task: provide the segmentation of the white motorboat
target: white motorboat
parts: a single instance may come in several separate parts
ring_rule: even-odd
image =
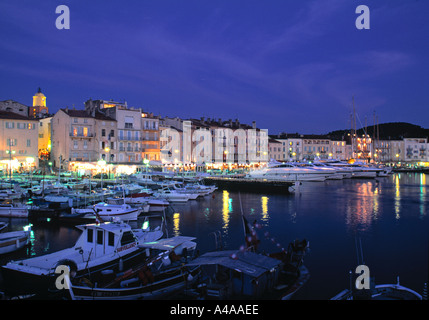
[[[90,217],[94,217],[94,215],[98,215],[104,220],[108,220],[111,218],[118,218],[124,221],[136,220],[141,212],[141,208],[134,208],[127,204],[110,204],[102,202],[92,206],[83,209],[71,208],[71,215],[79,215]]]
[[[324,181],[332,174],[321,170],[316,170],[315,168],[299,167],[289,163],[270,163],[267,167],[249,172],[246,178],[257,179],[275,180],[282,181]]]
[[[320,163],[294,163],[295,166],[303,168],[311,168],[315,170],[318,170],[327,174],[326,180],[340,180],[344,178],[344,176],[334,168],[326,166]]]
[[[145,213],[149,212],[150,206],[147,200],[145,201],[134,201],[130,202],[126,200],[129,198],[109,198],[105,200],[107,204],[112,204],[121,205],[125,203],[125,204],[129,204],[131,207],[140,209],[140,213]],[[133,198],[136,199],[140,199],[138,198]]]
[[[20,199],[23,193],[19,191],[7,189],[2,189],[4,190],[0,190],[0,200],[15,199]]]
[[[1,267],[4,284],[5,293],[10,296],[18,294],[34,294],[47,295],[50,289],[55,290],[59,289],[56,281],[59,276],[57,267],[62,266],[68,267],[71,278],[89,277],[93,279],[105,269],[121,271],[143,261],[147,258],[145,250],[139,247],[142,243],[156,241],[164,235],[158,226],[153,230],[148,229],[136,231],[132,229],[130,225],[120,221],[81,225],[76,227],[82,231],[74,246],[48,254],[17,261],[11,261]]]
[[[147,199],[149,206],[149,212],[161,212],[165,210],[170,204],[167,200],[158,198],[150,197]]]
[[[17,218],[27,218],[29,213],[29,210],[27,205],[19,203],[3,203],[1,204],[0,205],[0,217]]]
[[[20,249],[28,245],[29,243],[30,234],[31,230],[31,226],[25,226],[23,231],[18,231],[4,232],[0,233],[0,254],[4,254],[12,252]]]
[[[129,178],[133,181],[140,185],[155,185],[159,182],[153,180],[153,174],[141,172],[130,176]]]
[[[330,162],[326,162],[327,165],[333,167],[337,168],[341,168],[344,172],[346,170],[351,173],[351,178],[374,178],[378,175],[376,174],[382,169],[374,168],[370,167],[366,165],[358,163],[351,164],[346,162],[340,161],[334,161]]]

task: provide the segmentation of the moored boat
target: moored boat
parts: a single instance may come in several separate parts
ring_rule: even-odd
[[[14,203],[6,201],[5,202],[0,204],[0,217],[19,218],[27,218],[29,213],[29,209],[27,208],[29,207],[24,204],[18,203]]]
[[[58,266],[67,266],[70,270],[70,276],[74,278],[87,277],[94,277],[104,270],[119,270],[128,268],[147,258],[145,251],[138,247],[140,243],[156,241],[161,238],[164,233],[158,228],[151,230],[140,230],[136,232],[127,224],[120,221],[97,223],[76,226],[82,231],[74,246],[48,254],[17,261],[11,261],[1,267],[4,283],[5,293],[9,296],[21,294],[38,294],[44,296],[48,295],[50,291],[58,289],[55,283],[58,276],[56,272]]]
[[[286,250],[269,254],[257,253],[256,249],[259,243],[255,230],[250,228],[250,226],[243,216],[246,233],[246,247],[239,250],[224,250],[205,253],[187,264],[187,266],[201,266],[201,274],[193,290],[189,290],[185,293],[198,299],[232,300],[239,299],[253,299],[288,300],[306,283],[310,276],[308,269],[303,264],[303,258],[310,244],[305,240],[291,242]]]
[[[85,279],[81,279],[78,281],[71,281],[69,289],[70,297],[75,300],[124,300],[147,299],[162,299],[188,287],[194,282],[199,272],[199,267],[188,268],[184,266],[185,262],[194,257],[196,245],[193,237],[178,236],[173,238],[163,239],[156,241],[144,243],[138,246],[150,252],[148,254],[149,258],[144,262],[133,267],[119,274],[116,274],[109,270],[104,273],[104,277],[96,284]]]
[[[82,209],[74,208],[71,209],[71,214],[84,216],[93,217],[97,214],[104,219],[114,218],[118,218],[124,221],[136,220],[141,212],[141,208],[134,208],[127,204],[118,204],[98,203],[96,205]]]
[[[376,285],[373,278],[371,278],[370,289],[358,289],[354,288],[350,289],[346,289],[334,296],[331,300],[423,300],[422,295],[415,291],[407,287],[401,285],[398,276],[396,284],[386,284]]]
[[[16,231],[4,232],[0,233],[0,254],[4,254],[12,252],[23,248],[29,244],[29,239],[31,230],[31,226],[25,226],[22,231]]]

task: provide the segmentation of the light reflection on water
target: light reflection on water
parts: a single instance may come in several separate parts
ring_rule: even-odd
[[[425,174],[410,174],[402,173],[383,178],[367,180],[347,180],[306,183],[302,185],[301,192],[294,195],[240,193],[228,190],[218,190],[212,195],[181,205],[173,205],[172,213],[166,219],[168,236],[179,235],[196,237],[201,254],[215,249],[214,233],[219,232],[222,237],[222,243],[226,249],[238,249],[244,242],[243,227],[241,215],[242,210],[249,222],[259,221],[263,227],[258,233],[261,243],[261,249],[269,251],[276,250],[271,241],[264,241],[264,232],[268,231],[273,238],[285,248],[292,240],[305,238],[309,240],[311,250],[304,260],[311,273],[310,280],[298,295],[296,299],[328,299],[342,290],[348,287],[348,272],[356,267],[355,237],[362,237],[365,259],[378,283],[395,283],[397,275],[401,277],[401,283],[421,292],[423,282],[427,280],[428,234],[429,226],[427,212],[427,182]],[[34,238],[29,254],[38,255],[59,250],[73,245],[80,233],[76,228],[45,224],[33,226]],[[28,223],[26,219],[18,219],[24,221],[12,223],[15,230]]]

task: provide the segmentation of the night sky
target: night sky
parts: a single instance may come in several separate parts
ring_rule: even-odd
[[[39,86],[46,96],[50,113],[67,106],[83,109],[83,103],[89,98],[122,101],[160,116],[179,117],[236,119],[249,124],[255,119],[259,128],[268,129],[271,135],[281,132],[326,133],[333,130],[350,128],[350,115],[354,96],[358,118],[356,126],[372,125],[375,111],[379,123],[404,121],[429,129],[429,0],[318,0],[314,1],[280,0],[236,0],[220,1],[195,0],[67,1],[1,0],[0,5],[0,100],[12,99],[30,106]],[[67,5],[70,10],[70,30],[58,30],[54,24],[58,16],[55,12],[57,5]],[[356,7],[363,4],[370,8],[370,30],[358,30],[354,24],[357,18]]]

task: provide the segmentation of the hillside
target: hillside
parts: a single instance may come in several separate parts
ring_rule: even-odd
[[[412,124],[403,122],[394,122],[390,123],[379,124],[378,128],[379,136],[380,140],[397,140],[405,138],[429,138],[429,129],[425,129],[417,125]],[[327,134],[331,138],[341,139],[342,137],[346,138],[348,133],[350,132],[350,129],[346,129],[344,130],[339,130],[333,131]],[[374,126],[368,126],[366,132],[372,137],[374,137]],[[363,127],[357,130],[357,135],[363,135],[365,131]],[[375,132],[377,133],[377,128],[375,128]]]

